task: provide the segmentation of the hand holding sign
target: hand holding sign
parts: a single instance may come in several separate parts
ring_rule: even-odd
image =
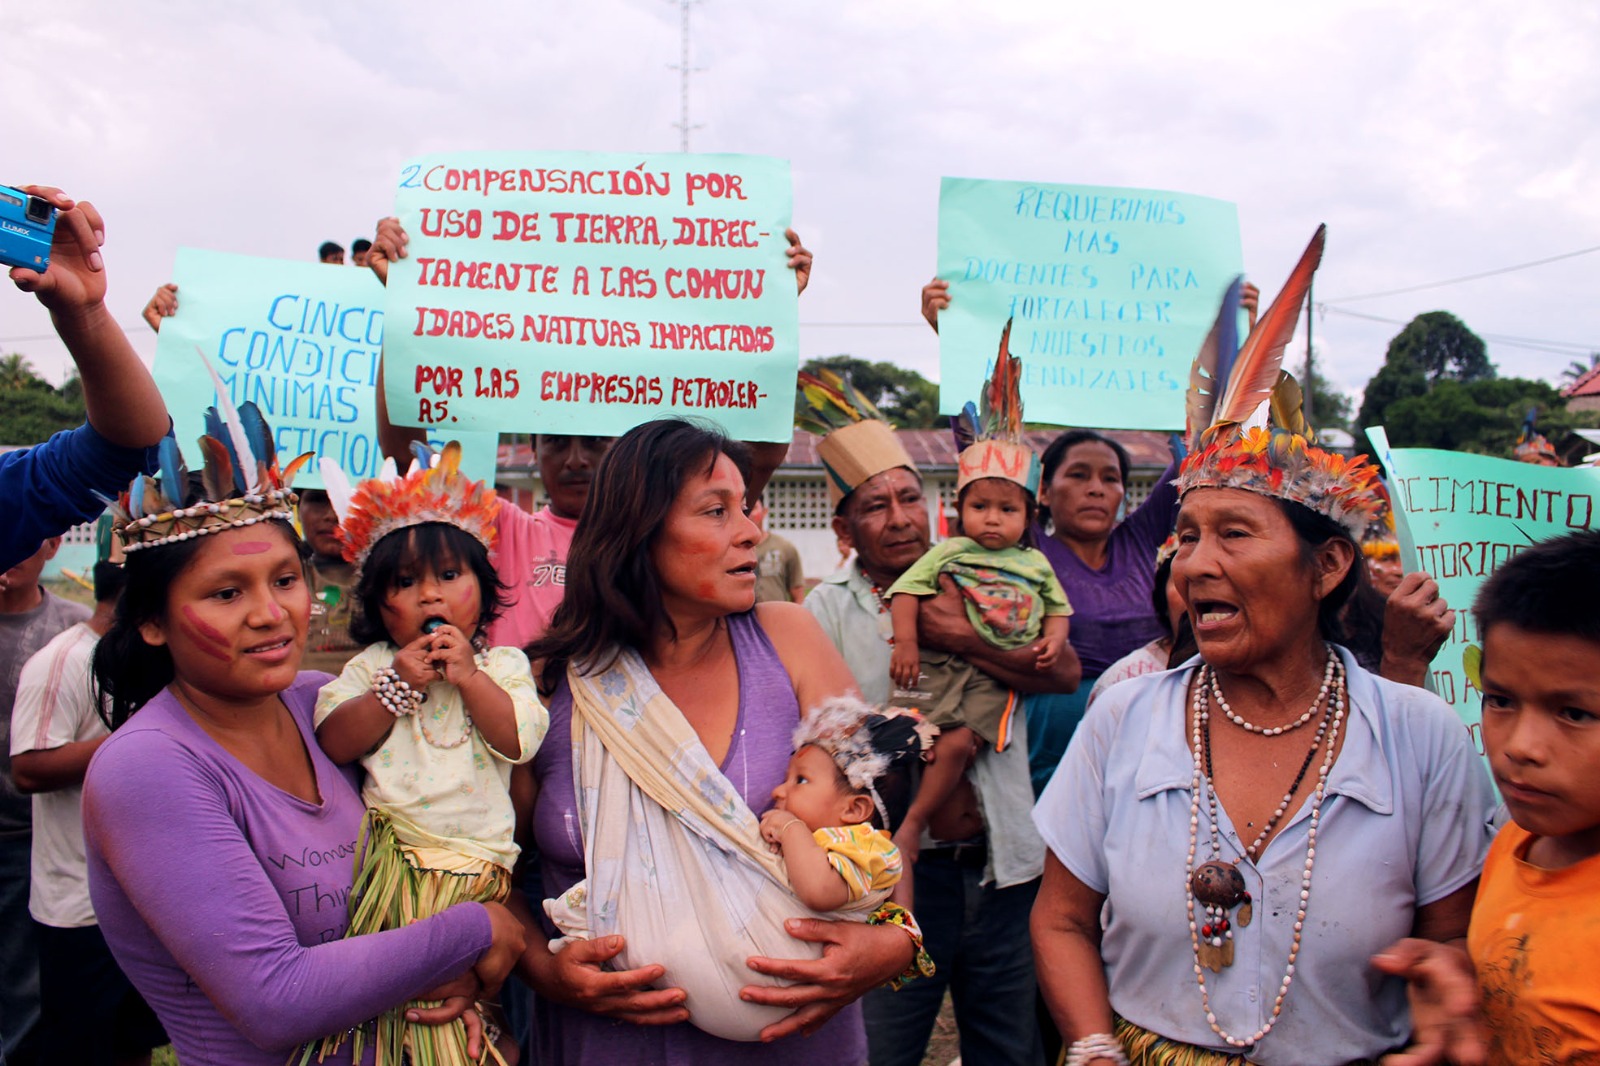
[[[941,335],[941,411],[952,412],[977,393],[988,371],[984,358],[1006,320],[1013,320],[1012,350],[1024,363],[1023,392],[1030,420],[1084,426],[1172,429],[1183,426],[1183,392],[1191,361],[1215,317],[1218,300],[1241,266],[1236,208],[1230,203],[1174,192],[945,178],[941,185],[938,278],[923,290],[923,314]]]
[[[389,412],[395,423],[438,427],[479,426],[551,433],[618,434],[643,421],[670,415],[710,417],[741,440],[788,440],[798,353],[795,297],[778,281],[785,266],[794,270],[797,290],[808,282],[811,256],[788,225],[788,165],[782,161],[742,156],[489,155],[479,153],[424,158],[401,168],[395,225],[379,224],[374,270],[388,276],[387,307],[393,317],[384,372]]]

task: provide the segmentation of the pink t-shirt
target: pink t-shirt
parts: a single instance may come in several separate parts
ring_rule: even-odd
[[[499,509],[495,564],[499,578],[511,587],[508,596],[512,603],[488,631],[490,645],[522,647],[543,634],[564,594],[567,558],[577,521],[556,517],[547,507],[532,515],[506,502]]]

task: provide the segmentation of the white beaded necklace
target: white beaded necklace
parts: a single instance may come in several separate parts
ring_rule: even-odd
[[[1266,728],[1255,725],[1235,713],[1227,702],[1222,693],[1217,675],[1214,670],[1208,670],[1211,695],[1229,721],[1249,732],[1270,736],[1281,735],[1295,730],[1308,723],[1319,707],[1328,696],[1333,679],[1338,655],[1329,647],[1321,687],[1307,711],[1295,721],[1287,725]]]
[[[1194,769],[1191,784],[1190,840],[1188,858],[1187,910],[1192,948],[1195,954],[1194,971],[1207,1021],[1212,1030],[1231,1047],[1244,1048],[1257,1044],[1271,1031],[1281,1014],[1287,992],[1292,982],[1309,903],[1317,833],[1328,778],[1338,745],[1338,736],[1346,708],[1346,689],[1342,661],[1334,669],[1331,703],[1323,724],[1328,731],[1326,752],[1319,768],[1308,827],[1307,851],[1291,946],[1286,969],[1276,995],[1271,1015],[1265,1024],[1249,1038],[1238,1038],[1222,1029],[1212,1008],[1201,962],[1202,942],[1196,915],[1195,882],[1199,816],[1202,789],[1207,793],[1213,861],[1204,866],[1221,868],[1242,882],[1232,864],[1222,863],[1215,858],[1220,855],[1218,803],[1214,789],[1202,771],[1204,729],[1209,717],[1205,696],[1215,683],[1214,673],[1209,666],[1203,666],[1194,686],[1192,730]],[[1218,945],[1224,934],[1231,941],[1231,930],[1224,919]],[[1248,908],[1248,893],[1241,893]],[[1241,925],[1249,920],[1242,916]]]

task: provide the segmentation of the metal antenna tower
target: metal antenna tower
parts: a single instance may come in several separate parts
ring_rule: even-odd
[[[680,120],[672,125],[680,131],[680,151],[688,153],[690,149],[690,132],[702,126],[690,123],[689,89],[691,76],[704,68],[690,66],[690,9],[699,0],[676,0],[680,10],[680,58],[677,64],[669,65],[669,69],[678,71],[680,79]]]

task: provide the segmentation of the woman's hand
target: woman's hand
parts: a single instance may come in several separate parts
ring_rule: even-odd
[[[396,652],[392,665],[400,679],[419,692],[434,681],[439,679],[440,675],[430,660],[432,635],[422,635]]]
[[[43,198],[57,211],[49,264],[44,274],[25,267],[13,267],[8,275],[21,291],[34,293],[42,304],[54,314],[80,315],[102,305],[106,291],[106,274],[100,249],[104,241],[105,224],[98,211],[89,202],[76,202],[56,188],[28,184],[18,191]]]
[[[467,1053],[475,1062],[482,1054],[483,1018],[474,1008],[484,989],[473,970],[469,970],[463,975],[418,995],[419,1000],[439,1000],[438,1005],[430,1008],[414,1008],[406,1011],[407,1022],[434,1026],[446,1024],[458,1018],[462,1020],[467,1036]]]
[[[526,945],[526,930],[520,920],[502,904],[490,902],[482,904],[490,916],[492,935],[491,945],[478,957],[471,970],[481,984],[485,995],[492,996],[496,994],[504,980],[521,957]]]
[[[787,986],[747,985],[740,992],[746,1002],[794,1008],[794,1013],[764,1029],[759,1038],[766,1043],[800,1032],[810,1035],[843,1008],[869,990],[884,984],[908,969],[916,954],[910,934],[898,927],[816,919],[790,919],[785,928],[794,938],[826,945],[820,960],[804,960],[751,957],[746,964],[757,973],[796,982]]]
[[[1402,1053],[1387,1056],[1381,1061],[1387,1066],[1431,1066],[1447,1062],[1462,1066],[1480,1066],[1487,1061],[1484,1033],[1478,1011],[1479,999],[1475,971],[1466,951],[1456,945],[1415,937],[1401,940],[1373,958],[1373,965],[1382,972],[1405,978],[1412,1014],[1413,1029],[1412,1044]]]
[[[429,648],[426,659],[430,666],[449,683],[459,688],[478,671],[475,650],[464,634],[453,625],[446,624],[437,627],[422,639],[429,641]]]
[[[153,331],[159,332],[163,318],[176,314],[178,309],[177,291],[178,287],[173,283],[166,283],[158,288],[142,311],[142,316]]]
[[[654,964],[623,971],[604,971],[601,965],[618,955],[626,945],[623,936],[611,936],[595,940],[583,940],[570,943],[552,955],[546,955],[534,985],[536,993],[550,1000],[588,1012],[639,1025],[672,1025],[688,1020],[689,1014],[683,1004],[687,994],[679,988],[653,989],[649,987],[664,976],[664,966]]]

